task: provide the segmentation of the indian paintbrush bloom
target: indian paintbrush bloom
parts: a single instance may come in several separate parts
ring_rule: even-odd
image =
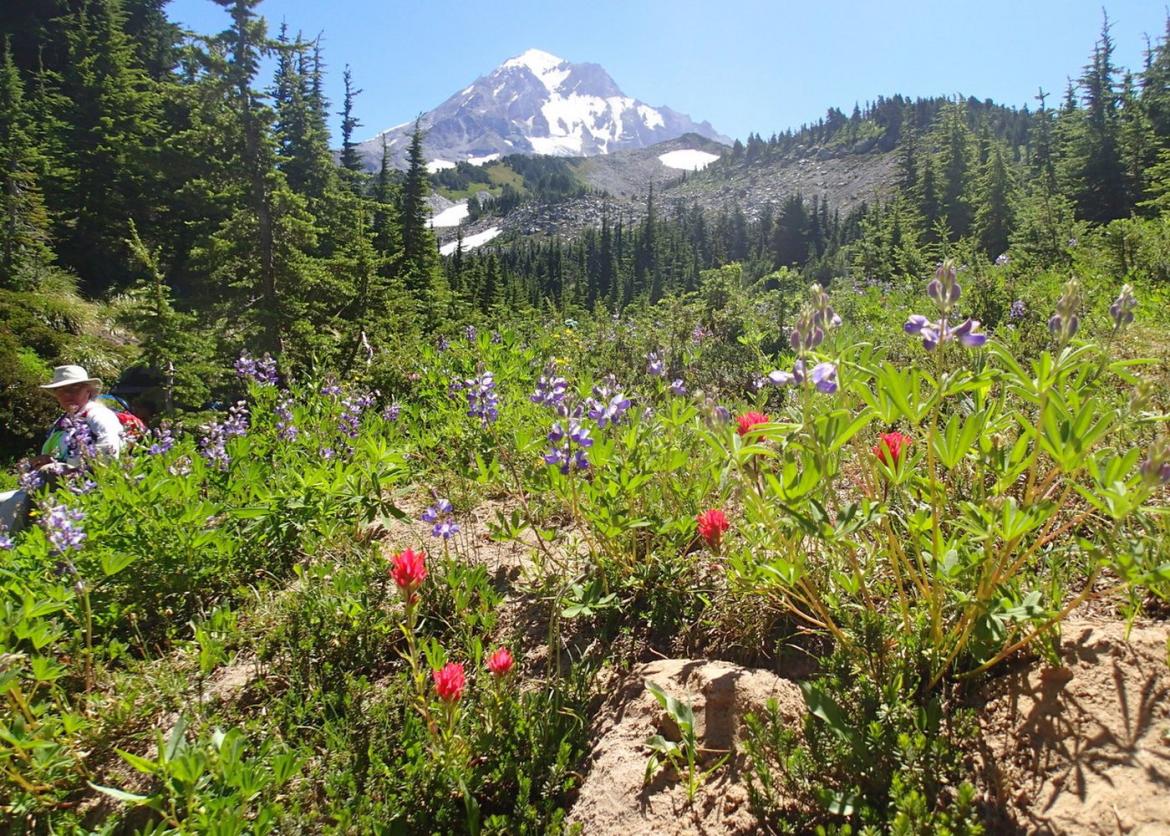
[[[449,662],[440,670],[433,670],[432,675],[436,692],[440,699],[449,703],[457,702],[461,699],[466,682],[465,674],[462,665],[454,662]]]
[[[913,441],[911,437],[896,431],[879,435],[879,443],[873,447],[872,451],[879,461],[891,467],[896,467],[899,463],[904,451]]]
[[[514,665],[514,660],[512,655],[508,649],[502,646],[490,655],[486,661],[486,666],[493,675],[499,678],[506,676],[512,669]]]
[[[1131,285],[1124,284],[1119,295],[1109,308],[1116,331],[1133,322],[1137,301]]]
[[[750,411],[737,417],[737,433],[741,436],[747,435],[758,425],[769,423],[771,419],[766,414],[754,411]]]
[[[424,550],[417,551],[407,548],[401,552],[395,553],[392,558],[392,562],[389,572],[395,583],[403,593],[404,597],[408,600],[424,581],[428,574],[425,564],[426,554]]]
[[[698,534],[711,548],[716,549],[720,546],[722,535],[729,527],[729,522],[723,511],[716,509],[711,509],[700,513],[696,516]]]

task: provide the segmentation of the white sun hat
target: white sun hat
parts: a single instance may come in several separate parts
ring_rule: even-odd
[[[76,365],[63,365],[54,368],[52,381],[39,387],[43,389],[55,389],[82,383],[86,383],[96,386],[101,386],[101,380],[90,376],[84,367]]]

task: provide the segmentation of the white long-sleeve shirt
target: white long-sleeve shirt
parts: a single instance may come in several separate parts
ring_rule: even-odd
[[[116,413],[97,400],[91,400],[73,418],[84,420],[89,429],[95,453],[105,456],[118,456],[125,444],[122,425]],[[42,453],[64,462],[73,467],[80,467],[82,463],[81,451],[69,449],[77,445],[71,444],[75,430],[62,427],[60,421],[42,448]]]

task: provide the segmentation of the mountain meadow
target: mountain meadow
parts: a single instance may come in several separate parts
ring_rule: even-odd
[[[0,492],[23,489],[31,501],[26,525],[0,530],[0,830],[7,833],[792,834],[1167,833],[1170,814],[1170,22],[1137,68],[1117,67],[1107,16],[1065,91],[1039,91],[1033,109],[961,97],[886,95],[803,126],[726,142],[675,112],[680,130],[589,157],[499,153],[460,133],[457,160],[428,153],[428,116],[364,142],[357,113],[366,82],[291,22],[266,24],[257,0],[224,0],[226,32],[190,33],[167,18],[167,0],[63,0],[2,4],[0,31]],[[30,461],[61,412],[41,387],[60,365],[81,365],[146,422],[116,458],[78,444],[80,466],[47,472]],[[554,57],[537,51],[541,77],[516,58],[504,65],[533,90],[559,72]],[[344,100],[325,100],[325,69],[345,75]]]

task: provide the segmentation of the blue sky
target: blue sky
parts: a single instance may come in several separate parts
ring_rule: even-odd
[[[710,121],[722,133],[743,139],[751,130],[764,135],[818,119],[832,105],[845,111],[878,95],[971,95],[1017,106],[1030,105],[1039,85],[1054,94],[1049,103],[1059,103],[1069,76],[1079,76],[1099,35],[1102,17],[1100,0],[981,0],[977,2],[846,2],[842,0],[739,0],[730,3],[692,0],[474,0],[265,0],[260,7],[273,35],[282,19],[308,37],[323,33],[332,110],[340,109],[343,67],[348,63],[362,92],[356,104],[361,140],[428,110],[508,58],[534,46],[572,61],[601,63],[627,95]],[[1165,34],[1165,9],[1151,0],[1113,0],[1107,3],[1119,65],[1138,70],[1144,59],[1146,33],[1156,42]],[[169,16],[197,32],[208,33],[227,28],[228,15],[210,0],[171,0]],[[330,124],[336,140],[339,117]]]

